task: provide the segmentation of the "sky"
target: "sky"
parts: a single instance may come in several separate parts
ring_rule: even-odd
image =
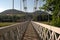
[[[0,0],[0,12],[1,12],[8,9],[12,9],[12,0]],[[23,7],[23,3],[22,0],[14,0],[14,9],[20,10],[24,11]],[[34,0],[27,0],[27,5],[26,3],[27,7],[27,12],[33,12],[34,10],[33,11],[34,5]],[[37,7],[38,5],[38,9],[39,11],[39,7],[43,5],[45,3],[41,1],[41,0],[39,1]]]

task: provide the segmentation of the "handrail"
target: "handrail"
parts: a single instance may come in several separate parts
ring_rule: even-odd
[[[0,28],[0,40],[21,40],[24,34],[24,32],[25,32],[27,27],[29,23],[28,21],[25,22],[17,23],[9,26],[3,27]]]
[[[60,28],[52,26],[45,24],[37,22],[31,21],[34,28],[35,28],[39,35],[41,39],[42,40],[60,40]]]

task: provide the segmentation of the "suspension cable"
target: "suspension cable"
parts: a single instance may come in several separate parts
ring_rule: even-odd
[[[12,15],[14,12],[14,0],[12,0]],[[12,17],[12,22],[14,22],[13,18],[13,14]]]

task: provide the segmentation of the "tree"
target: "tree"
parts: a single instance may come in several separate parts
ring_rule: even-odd
[[[52,25],[59,26],[60,26],[59,23],[60,25],[60,14],[59,16],[60,12],[59,13],[60,9],[60,0],[42,0],[47,2],[43,5],[43,7],[42,8],[48,11],[51,11],[53,13],[52,20]]]

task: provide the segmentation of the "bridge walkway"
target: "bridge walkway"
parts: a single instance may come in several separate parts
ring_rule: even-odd
[[[38,35],[34,29],[31,23],[30,23],[27,29],[23,38],[23,40],[39,40],[39,36]]]

